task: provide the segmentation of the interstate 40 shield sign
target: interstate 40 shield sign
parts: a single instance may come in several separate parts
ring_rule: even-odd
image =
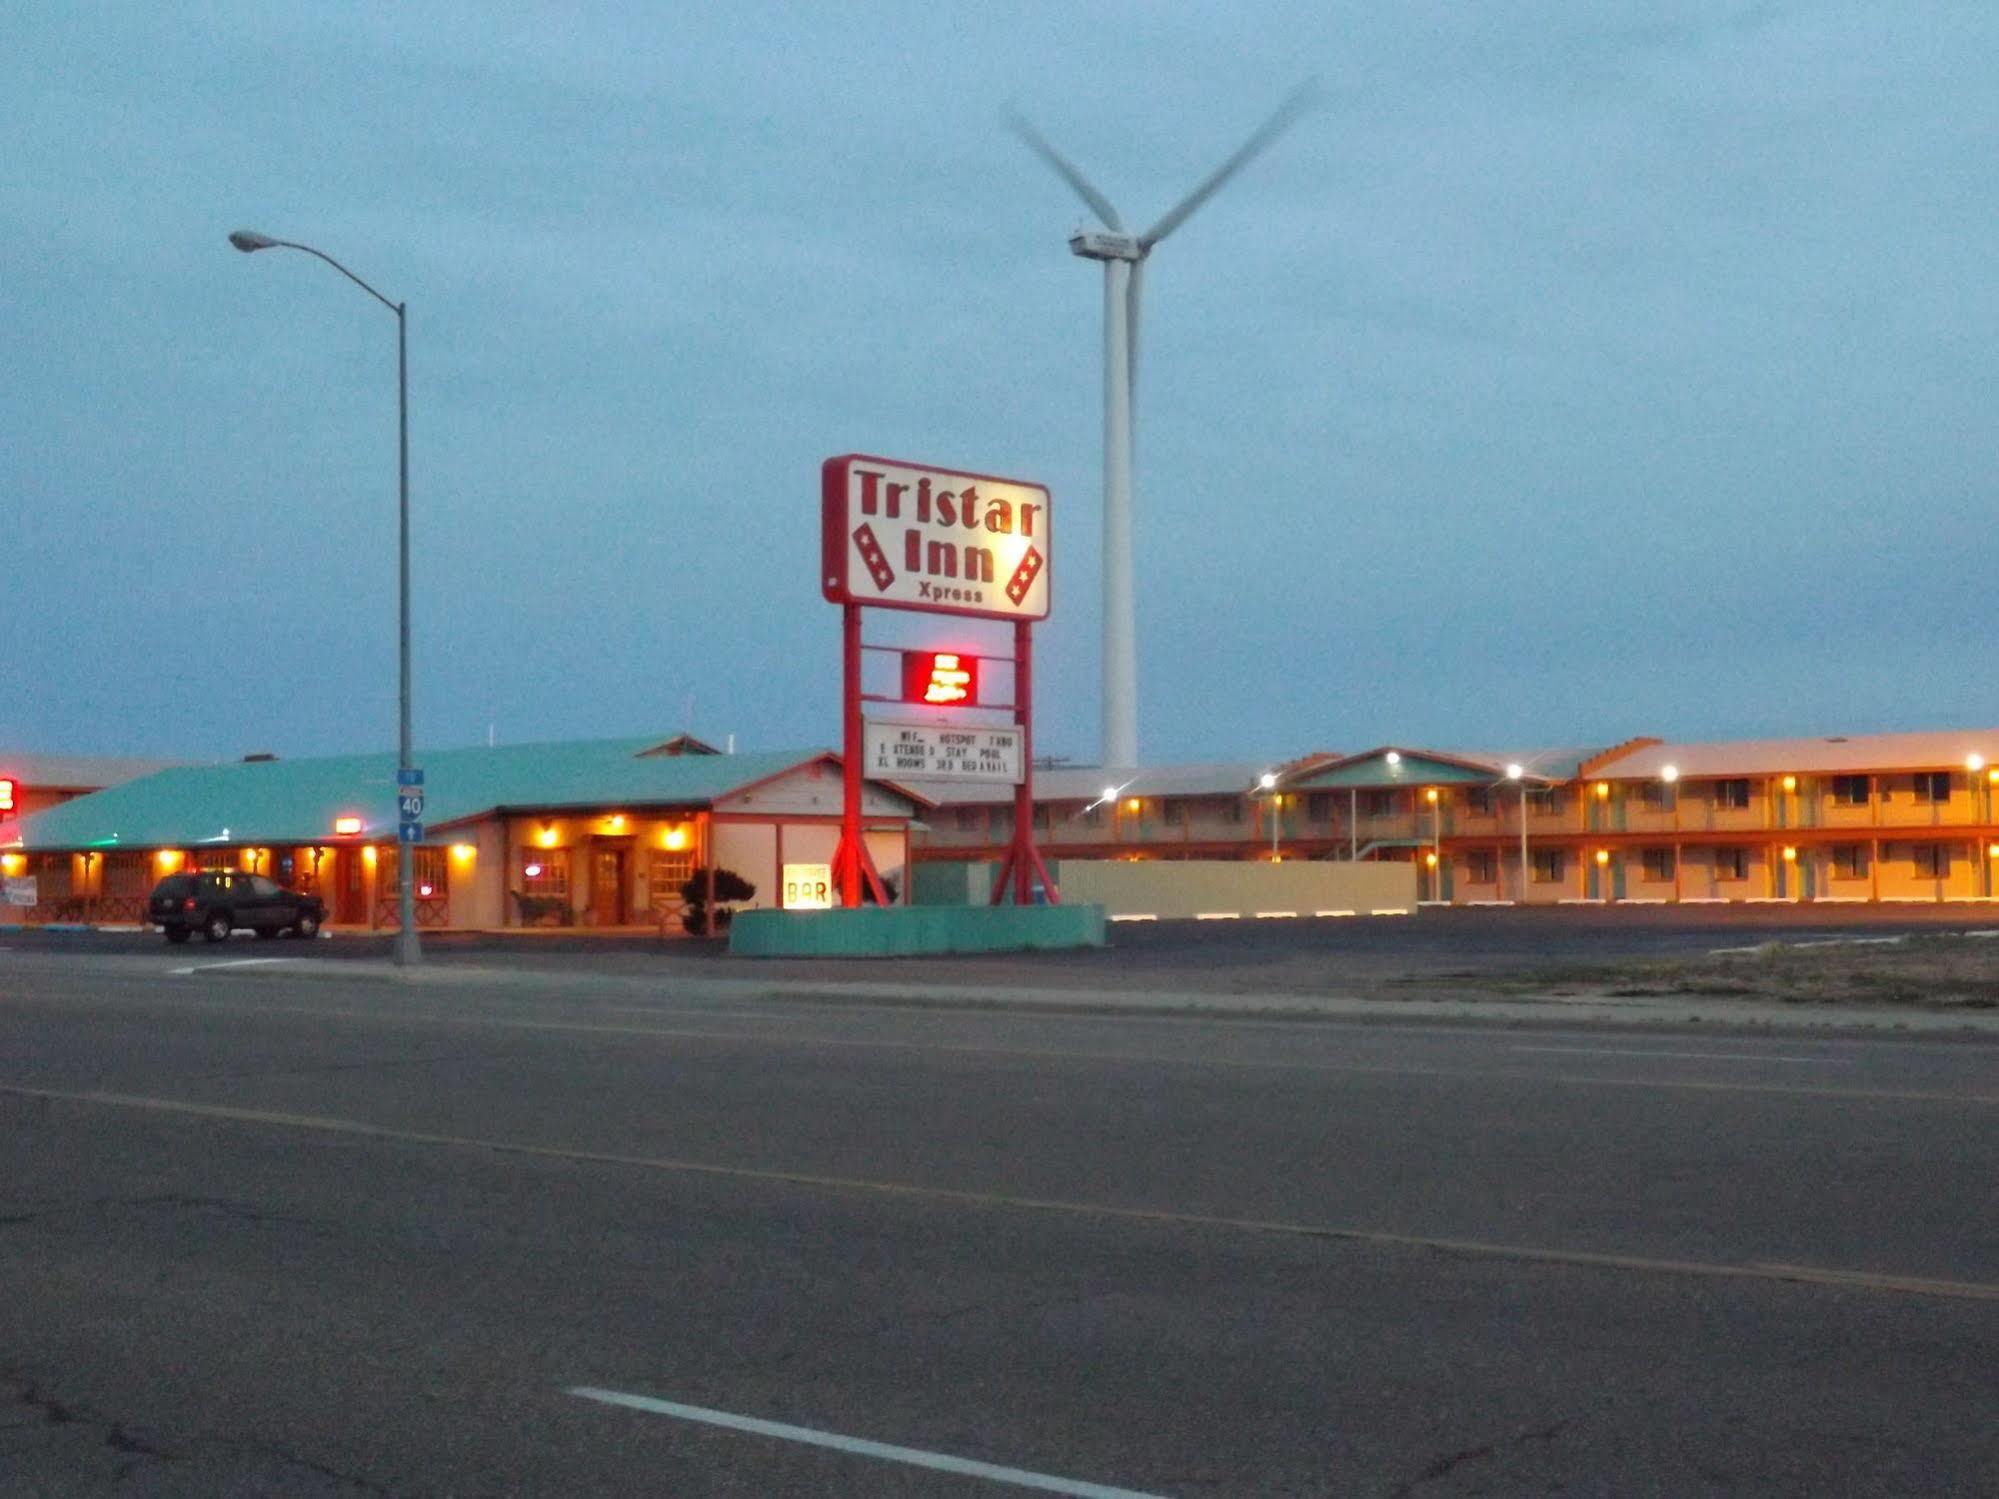
[[[1017,621],[1045,619],[1049,611],[1049,493],[1043,486],[996,476],[940,469],[904,461],[852,454],[826,460],[822,466],[822,592],[834,603],[940,612]]]

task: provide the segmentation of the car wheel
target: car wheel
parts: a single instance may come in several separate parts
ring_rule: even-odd
[[[171,944],[179,945],[187,943],[192,935],[190,929],[184,926],[171,926],[164,928],[165,939]]]
[[[227,941],[231,933],[232,925],[230,918],[224,913],[217,912],[209,917],[203,927],[204,940],[211,943],[219,943]]]
[[[310,939],[316,937],[320,929],[320,918],[309,912],[301,912],[292,930],[294,936],[301,939]]]

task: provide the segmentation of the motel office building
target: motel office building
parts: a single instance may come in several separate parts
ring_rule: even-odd
[[[1425,902],[1454,904],[1811,901],[1938,902],[1992,900],[1999,863],[1999,729],[1716,743],[1670,743],[1646,737],[1607,747],[1473,752],[1389,745],[1353,755],[1316,754],[1279,766],[1236,764],[1106,773],[1064,768],[1036,775],[1037,840],[1051,859],[1370,859],[1414,862]],[[920,788],[937,802],[915,854],[919,860],[996,858],[1010,831],[1011,807],[999,794],[927,784]]]
[[[757,889],[742,908],[779,904],[785,866],[830,864],[839,831],[843,785],[838,757],[824,750],[724,756],[686,736],[466,749],[425,753],[425,839],[405,851],[397,841],[394,755],[251,761],[161,770],[0,826],[0,871],[16,891],[32,880],[34,903],[0,907],[0,921],[141,922],[156,879],[183,869],[244,869],[322,896],[334,925],[367,930],[398,925],[398,861],[411,856],[420,928],[497,929],[526,926],[661,927],[678,931],[684,882],[711,863],[743,874]],[[887,783],[864,782],[864,834],[878,869],[899,874],[908,864],[910,827],[925,801]]]

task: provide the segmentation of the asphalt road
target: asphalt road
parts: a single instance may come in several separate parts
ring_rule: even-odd
[[[1999,1490],[1999,1046],[1977,1042],[899,1011],[736,1000],[701,985],[702,959],[635,972],[630,952],[567,953],[565,971],[444,958],[416,985],[337,961],[209,969],[274,953],[267,943],[211,951],[6,939],[0,970],[0,1492],[11,1494],[1157,1494],[1990,1494]]]

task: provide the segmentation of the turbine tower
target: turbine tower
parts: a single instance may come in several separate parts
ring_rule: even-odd
[[[1068,240],[1072,253],[1104,265],[1104,353],[1102,765],[1130,769],[1138,764],[1135,623],[1132,571],[1133,409],[1143,265],[1152,250],[1296,120],[1316,96],[1316,82],[1302,84],[1246,142],[1142,235],[1127,233],[1113,204],[1018,113],[1008,116],[1015,134],[1072,188],[1104,225],[1103,231],[1081,229]]]

